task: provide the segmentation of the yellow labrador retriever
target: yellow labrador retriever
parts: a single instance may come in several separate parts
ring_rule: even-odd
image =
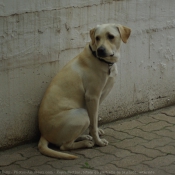
[[[104,146],[108,145],[108,141],[104,139],[100,139],[99,135],[105,134],[102,129],[98,129],[98,111],[100,103],[104,100],[112,88],[115,81],[115,77],[117,73],[116,63],[120,56],[120,50],[121,40],[126,43],[130,35],[131,30],[128,28],[119,24],[104,24],[98,26],[90,31],[91,42],[87,44],[82,52],[68,63],[53,79],[45,93],[40,106],[39,113],[39,128],[41,133],[41,137],[38,146],[40,152],[47,156],[64,159],[74,159],[78,157],[76,156],[61,152],[56,151],[49,148],[47,144],[51,143],[60,147],[60,150],[68,150],[82,148],[89,148],[95,145]],[[90,135],[81,135],[89,128]]]

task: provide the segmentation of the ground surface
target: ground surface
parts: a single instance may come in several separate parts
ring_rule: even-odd
[[[105,147],[95,147],[92,149],[83,149],[69,152],[69,153],[80,156],[75,160],[60,160],[44,156],[39,153],[37,149],[37,143],[29,144],[14,148],[0,153],[0,174],[52,174],[99,174],[104,175],[119,174],[126,174],[130,175],[135,174],[140,174],[169,175],[175,174],[175,106],[171,106],[160,110],[136,116],[132,118],[119,121],[102,126],[105,132],[105,136],[102,137],[109,141],[109,145]]]

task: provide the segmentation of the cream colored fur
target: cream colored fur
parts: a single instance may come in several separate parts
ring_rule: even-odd
[[[116,63],[119,58],[121,41],[126,43],[131,31],[130,29],[121,25],[111,24],[98,25],[98,26],[90,31],[91,42],[87,44],[82,52],[73,59],[54,77],[45,93],[40,106],[39,113],[39,128],[41,133],[41,137],[38,146],[40,152],[45,155],[52,157],[64,159],[74,159],[78,157],[76,156],[61,152],[56,151],[49,148],[47,144],[51,143],[60,147],[60,150],[68,150],[82,148],[89,148],[95,145],[104,146],[108,145],[108,141],[99,137],[99,135],[104,134],[103,130],[98,129],[98,111],[100,103],[104,100],[111,90],[115,81],[117,70]],[[93,56],[89,48],[89,44],[93,50],[98,54],[97,50],[102,46],[104,47],[106,56],[101,58],[109,62],[115,63],[110,68],[107,63],[101,61],[97,58]],[[90,135],[82,135],[89,127]],[[109,35],[115,37],[110,39]]]

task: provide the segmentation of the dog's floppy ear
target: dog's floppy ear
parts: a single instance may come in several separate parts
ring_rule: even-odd
[[[131,29],[127,27],[121,25],[117,25],[117,27],[119,31],[121,38],[124,43],[127,43],[127,41],[130,35],[131,31]]]
[[[92,41],[92,45],[96,44],[95,43],[95,34],[96,28],[94,28],[90,30],[90,36]]]

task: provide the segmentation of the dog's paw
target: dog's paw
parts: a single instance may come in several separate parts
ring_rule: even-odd
[[[91,140],[92,142],[93,138],[89,135],[81,135],[76,141],[89,140]]]
[[[89,135],[84,135],[84,137],[85,139],[83,140],[91,140],[92,142],[93,138]]]
[[[104,130],[103,130],[99,128],[98,131],[99,136],[101,136],[105,134]]]
[[[99,142],[95,143],[99,146],[104,147],[102,146],[107,146],[108,145],[108,141],[105,139],[101,139],[97,141]]]
[[[86,147],[90,148],[94,146],[94,142],[92,141],[90,141],[86,140],[85,143],[85,147]]]

